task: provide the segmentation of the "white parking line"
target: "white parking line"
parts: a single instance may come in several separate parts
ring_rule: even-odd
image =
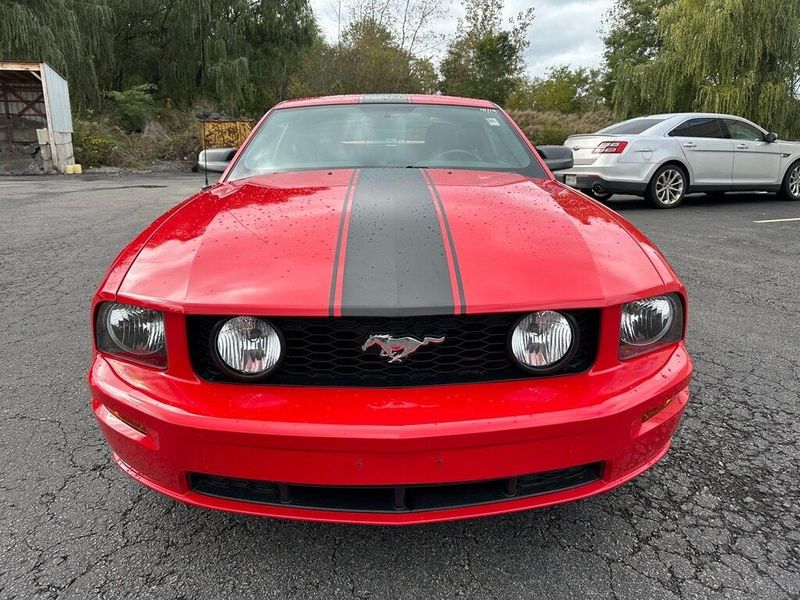
[[[787,222],[800,221],[800,217],[795,218],[774,219],[770,220],[762,220],[754,221],[754,223],[762,224],[775,223]]]

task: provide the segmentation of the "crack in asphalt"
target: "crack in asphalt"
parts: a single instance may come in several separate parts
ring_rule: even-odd
[[[92,293],[116,252],[159,213],[198,190],[201,176],[133,176],[114,179],[114,188],[73,178],[0,179],[0,315],[6,342],[0,346],[0,448],[5,458],[0,469],[0,598],[361,598],[536,598],[779,599],[800,597],[800,474],[798,420],[800,409],[800,282],[796,265],[800,250],[800,227],[793,223],[756,227],[751,221],[785,210],[786,204],[763,196],[733,196],[713,202],[692,198],[676,211],[653,211],[636,199],[611,204],[655,241],[685,280],[690,294],[689,348],[697,364],[690,403],[669,455],[651,471],[611,493],[563,506],[483,519],[396,529],[277,521],[216,512],[185,506],[146,490],[127,478],[114,464],[92,415],[84,379],[90,356],[88,304]]]

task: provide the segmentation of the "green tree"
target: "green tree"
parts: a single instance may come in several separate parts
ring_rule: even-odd
[[[153,117],[156,110],[156,104],[152,94],[154,86],[150,84],[144,84],[122,91],[110,91],[108,96],[112,103],[112,114],[115,121],[127,131],[141,131]]]
[[[450,45],[440,67],[441,77],[440,90],[447,94],[484,98],[502,105],[520,84],[524,65],[524,51],[528,47],[527,32],[533,22],[533,9],[529,8],[504,28],[501,15],[503,6],[503,0],[464,0],[465,18],[459,23],[457,35]]]
[[[738,114],[752,119],[774,129],[785,131],[797,126],[798,102],[795,88],[799,61],[798,40],[800,36],[800,3],[781,0],[754,0],[745,3],[738,0],[677,0],[659,11],[658,32],[664,42],[656,57],[619,71],[614,93],[614,106],[623,116],[646,112],[697,110]]]
[[[105,34],[113,21],[113,13],[104,0],[50,0],[46,2],[34,2],[22,0],[0,0],[0,60],[46,61],[68,78],[71,84],[74,99],[78,105],[98,102],[100,96],[95,63],[111,51],[110,40]]]
[[[531,109],[564,113],[577,113],[595,110],[604,105],[603,92],[603,75],[599,69],[589,69],[582,67],[573,70],[566,65],[549,69],[545,77],[527,81],[510,96],[506,104],[509,109],[520,110]]]
[[[401,48],[391,31],[375,20],[368,18],[348,24],[340,43],[331,45],[317,39],[314,50],[308,56],[302,70],[297,73],[290,94],[300,96],[309,95],[364,93],[417,93],[432,92],[436,81],[434,68],[429,60],[417,58]]]
[[[675,0],[617,0],[614,6],[607,14],[604,21],[605,31],[604,35],[606,72],[605,88],[604,93],[608,101],[612,100],[617,80],[620,75],[633,67],[644,63],[658,56],[663,45],[663,40],[658,27],[658,17],[661,9],[675,2]]]
[[[443,41],[443,36],[432,27],[438,19],[444,16],[448,11],[446,0],[344,0],[344,4],[340,3],[340,30],[346,30],[351,23],[360,22],[372,22],[390,32],[393,43],[397,48],[417,56],[426,56]]]
[[[262,113],[267,106],[285,97],[292,74],[298,69],[316,34],[316,22],[307,0],[97,0],[0,0],[0,59],[47,61],[67,76],[74,100],[84,106],[97,105],[109,90],[124,90],[147,84],[155,85],[161,98],[176,105],[187,107],[203,96],[211,107],[231,112]],[[201,51],[206,55],[206,70],[201,67]]]
[[[136,0],[151,5],[148,29],[154,50],[148,53],[152,61],[141,78],[157,85],[161,93],[184,107],[201,95],[216,103],[216,108],[235,112],[260,113],[271,104],[285,97],[290,79],[313,40],[316,32],[316,25],[307,0],[235,0],[224,2],[213,0]],[[125,23],[135,31],[140,28],[140,20],[134,15]],[[128,66],[134,85],[140,75],[134,64]],[[118,36],[119,40],[130,39],[130,33],[122,31]],[[201,52],[206,56],[206,70],[202,71]],[[124,56],[125,49],[119,46],[117,56]]]

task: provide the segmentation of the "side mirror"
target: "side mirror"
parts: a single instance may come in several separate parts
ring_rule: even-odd
[[[775,143],[778,139],[778,134],[774,133],[768,133],[765,137],[765,141],[768,143]]]
[[[200,152],[197,162],[197,169],[201,171],[216,172],[220,173],[224,172],[228,165],[235,155],[238,149],[233,148],[209,148]]]
[[[552,171],[556,171],[569,169],[574,166],[574,159],[572,150],[566,146],[544,145],[536,147],[537,151],[544,161],[548,168]]]

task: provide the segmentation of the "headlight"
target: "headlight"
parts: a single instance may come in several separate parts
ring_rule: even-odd
[[[683,334],[683,306],[679,295],[674,294],[659,296],[636,301],[623,305],[620,330],[620,359],[629,358],[680,340]]]
[[[246,378],[263,376],[272,370],[278,363],[282,355],[282,342],[277,330],[266,320],[255,317],[242,316],[230,319],[224,322],[218,331],[214,343],[217,355],[223,366],[229,370],[235,375]]]
[[[96,339],[98,350],[159,367],[166,367],[165,331],[163,313],[159,311],[137,306],[118,303],[103,303],[98,311],[96,323]]]
[[[513,331],[511,338],[511,352],[520,365],[528,370],[539,371],[552,370],[571,356],[575,347],[576,330],[571,319],[562,313],[551,311],[539,311],[523,317],[518,323]]]

